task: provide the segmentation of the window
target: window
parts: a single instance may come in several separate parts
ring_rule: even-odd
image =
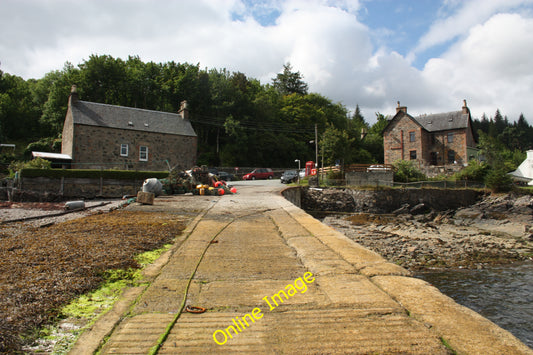
[[[129,148],[128,144],[121,144],[120,152],[120,156],[122,156],[127,157],[129,152]]]
[[[416,160],[417,158],[417,152],[416,150],[412,150],[411,152],[410,150],[410,160]]]
[[[451,150],[448,150],[448,163],[451,164],[455,164],[456,162],[455,151]]]
[[[148,161],[148,147],[144,146],[140,146],[139,151],[139,160],[142,161]]]
[[[453,143],[454,137],[454,133],[448,133],[447,138],[447,142],[449,143]]]
[[[415,142],[416,138],[416,132],[414,131],[410,132],[409,133],[409,141],[411,142]]]

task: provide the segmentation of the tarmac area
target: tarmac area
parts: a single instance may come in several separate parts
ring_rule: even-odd
[[[156,198],[154,205],[131,205],[124,210],[130,213],[181,213],[193,208],[199,214],[179,236],[171,249],[144,271],[146,285],[127,289],[119,302],[80,337],[72,350],[71,354],[146,354],[150,353],[173,354],[183,353],[352,354],[533,354],[532,350],[512,335],[476,313],[459,305],[422,280],[410,277],[410,272],[354,242],[339,232],[323,224],[283,198],[279,193],[285,187],[278,180],[236,182],[237,194],[221,196],[177,196]]]

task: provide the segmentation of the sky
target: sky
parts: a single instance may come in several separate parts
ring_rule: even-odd
[[[353,110],[357,104],[368,122],[375,122],[375,112],[394,116],[398,100],[413,115],[458,111],[466,99],[474,119],[485,113],[490,118],[498,109],[512,121],[517,120],[521,112],[533,125],[533,0],[148,0],[0,0],[0,71],[25,78],[41,78],[50,71],[61,70],[67,61],[77,66],[94,54],[126,59],[129,55],[138,56],[145,62],[174,62],[197,64],[202,68],[238,71],[267,85],[289,62],[294,70],[301,73],[311,92],[318,93]]]

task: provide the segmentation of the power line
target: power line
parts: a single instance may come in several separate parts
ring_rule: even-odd
[[[290,128],[285,125],[273,123],[263,122],[243,122],[237,121],[239,128],[247,130],[267,131],[271,131],[291,133],[314,133],[314,128]],[[188,118],[191,122],[208,125],[219,127],[225,127],[226,120],[223,118],[196,114],[194,118]]]

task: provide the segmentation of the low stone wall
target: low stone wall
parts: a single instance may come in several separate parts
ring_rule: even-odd
[[[39,177],[31,178],[23,177],[20,182],[17,188],[10,190],[9,192],[1,193],[0,197],[4,199],[10,199],[14,201],[56,201],[64,199],[77,198],[91,199],[96,198],[118,198],[127,195],[136,195],[142,186],[144,180],[109,179],[99,178],[55,178]]]
[[[298,207],[301,207],[301,196],[302,194],[300,185],[295,187],[289,187],[283,190],[281,193],[285,198],[293,204]]]
[[[311,211],[354,212],[385,213],[390,213],[402,208],[412,208],[422,204],[428,209],[439,211],[449,210],[472,205],[483,195],[482,191],[467,189],[397,189],[371,190],[333,189],[313,189],[303,188],[301,198],[301,207],[306,210]]]
[[[345,173],[346,184],[350,186],[393,186],[393,178],[394,174],[393,171],[384,171],[374,170],[376,171],[353,172],[349,172]]]

